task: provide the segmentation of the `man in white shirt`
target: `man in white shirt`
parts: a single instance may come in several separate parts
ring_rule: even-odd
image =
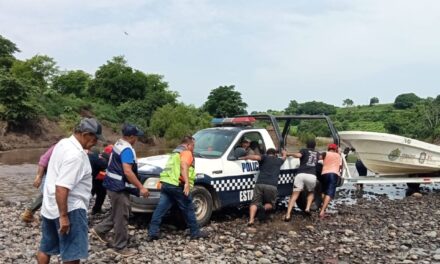
[[[39,250],[37,254],[38,264],[49,263],[51,255],[56,255],[60,254],[61,258],[64,263],[79,263],[81,259],[86,259],[88,256],[88,230],[87,211],[91,194],[92,183],[91,166],[87,155],[84,149],[89,149],[97,143],[98,138],[102,138],[102,129],[100,124],[94,118],[83,118],[75,129],[74,134],[70,137],[61,140],[55,147],[48,165],[41,212],[42,218],[42,236]]]

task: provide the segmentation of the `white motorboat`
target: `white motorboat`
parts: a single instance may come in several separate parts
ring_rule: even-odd
[[[360,131],[343,131],[338,133],[342,144],[355,149],[358,156],[367,168],[372,171],[381,175],[403,175],[414,174],[435,173],[440,172],[440,146],[413,139],[391,134]]]

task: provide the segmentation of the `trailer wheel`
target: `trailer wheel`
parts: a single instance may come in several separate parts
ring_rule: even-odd
[[[200,226],[203,226],[209,223],[212,214],[213,208],[213,204],[212,197],[210,193],[205,187],[199,186],[195,186],[192,191],[191,193],[192,197],[197,221]]]

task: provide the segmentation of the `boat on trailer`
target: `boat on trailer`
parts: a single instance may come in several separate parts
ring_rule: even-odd
[[[339,133],[341,144],[355,149],[358,156],[368,169],[381,176],[391,176],[414,175],[422,176],[427,175],[440,175],[440,146],[401,136],[390,134],[373,132],[357,131],[341,131]]]

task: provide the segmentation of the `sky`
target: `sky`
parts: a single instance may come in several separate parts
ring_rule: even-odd
[[[283,110],[292,99],[300,103],[314,100],[341,106],[344,99],[352,99],[355,105],[366,105],[372,97],[378,97],[380,103],[392,103],[398,94],[413,92],[423,98],[440,95],[440,1],[434,0],[367,0],[316,0],[254,1],[232,0],[213,1],[193,0],[93,0],[38,0],[2,0],[0,4],[0,34],[17,44],[21,52],[15,55],[20,59],[27,59],[37,54],[44,54],[54,58],[61,70],[72,70],[81,69],[92,74],[114,56],[124,55],[130,66],[143,72],[163,75],[171,90],[180,93],[179,101],[200,107],[206,100],[211,90],[223,85],[234,85],[248,105],[247,111]]]

